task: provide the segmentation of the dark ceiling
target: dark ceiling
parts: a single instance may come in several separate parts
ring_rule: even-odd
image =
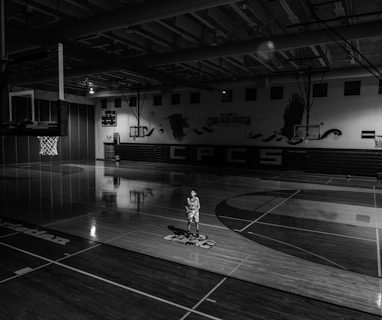
[[[65,93],[86,95],[90,85],[98,92],[126,91],[138,87],[162,88],[185,87],[210,90],[242,83],[252,83],[258,86],[264,85],[264,79],[302,74],[337,75],[359,72],[381,78],[378,68],[381,64],[382,42],[382,0],[344,0],[340,1],[308,0],[122,0],[115,1],[105,0],[4,0],[5,4],[5,39],[8,62],[9,85],[11,89],[18,87],[58,91],[58,67],[57,50],[58,42],[63,44],[64,59]]]

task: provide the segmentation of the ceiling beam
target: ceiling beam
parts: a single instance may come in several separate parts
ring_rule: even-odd
[[[172,17],[192,12],[211,8],[236,2],[241,0],[197,0],[189,1],[169,0],[153,1],[140,3],[133,5],[129,5],[109,12],[105,12],[79,21],[74,21],[58,28],[52,28],[44,32],[44,34],[40,34],[40,43],[50,44],[64,41],[65,40],[73,40],[96,34],[154,21]],[[15,39],[18,43],[23,42],[30,43],[30,33],[25,31],[20,32]],[[12,49],[10,46],[7,53],[12,54]]]
[[[264,53],[282,50],[286,50],[313,46],[313,45],[334,43],[333,37],[336,37],[329,31],[322,30],[317,30],[291,34],[267,38],[255,39],[240,42],[228,43],[221,45],[204,47],[170,53],[160,54],[136,59],[150,66],[155,66],[164,64],[179,63],[202,59],[208,59],[252,53]],[[370,22],[337,27],[331,28],[338,34],[350,41],[366,38],[370,38],[382,36],[382,20]],[[268,43],[272,43],[272,46],[267,46]],[[342,41],[339,38],[335,40]]]
[[[133,5],[129,5],[123,8],[119,8],[111,12],[103,13],[64,27],[65,28],[60,28],[67,38],[72,39],[90,34],[104,32],[135,25],[172,17],[200,10],[228,4],[239,1],[240,0],[196,0],[190,1],[168,0],[160,0],[162,1],[152,0],[154,1],[140,3]]]
[[[260,53],[269,52],[277,50],[286,50],[322,44],[334,43],[332,37],[324,30],[316,30],[306,32],[268,38],[266,39],[255,39],[247,41],[238,42],[215,46],[211,46],[194,49],[139,58],[132,60],[117,59],[118,63],[108,56],[104,55],[103,64],[109,64],[108,72],[117,71],[123,68],[131,68],[139,73],[137,66],[141,65],[152,66],[150,67],[176,63],[183,63],[193,61],[239,55],[251,53]],[[354,40],[382,36],[382,20],[364,23],[337,27],[333,28],[339,34],[349,40]],[[83,57],[94,58],[94,50],[83,51],[78,48],[72,48],[75,56],[82,53]],[[263,46],[269,42],[273,43],[274,49]],[[23,81],[18,75],[14,78]],[[38,78],[37,72],[33,77]],[[94,66],[94,73],[98,72]]]
[[[199,83],[195,83],[187,80],[178,78],[165,73],[163,73],[139,63],[133,62],[104,53],[100,51],[81,46],[78,43],[70,42],[63,42],[65,52],[72,56],[81,57],[87,59],[91,58],[92,60],[101,64],[101,67],[91,67],[82,69],[82,74],[80,69],[74,70],[69,70],[65,72],[65,78],[82,75],[102,73],[116,71],[120,71],[124,69],[140,74],[146,75],[146,79],[151,79],[151,82],[158,80],[173,86],[187,86],[204,90],[211,90],[212,88],[207,87]],[[9,75],[9,84],[14,85],[27,84],[57,79],[57,70],[48,70],[43,72],[24,74]]]

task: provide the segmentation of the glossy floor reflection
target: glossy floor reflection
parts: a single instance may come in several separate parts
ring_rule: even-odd
[[[237,313],[239,319],[261,319],[268,316],[273,319],[278,312],[286,319],[297,319],[305,306],[307,313],[313,304],[322,312],[319,319],[378,319],[381,314],[381,225],[382,189],[380,180],[364,177],[350,177],[225,168],[214,168],[135,162],[106,163],[100,161],[89,163],[37,163],[0,167],[0,249],[7,262],[0,269],[0,291],[12,288],[18,298],[23,297],[19,287],[33,285],[36,274],[46,281],[52,281],[52,274],[58,274],[61,267],[64,277],[73,272],[95,278],[103,290],[110,290],[109,285],[138,294],[157,302],[165,299],[157,307],[165,313],[175,307],[173,317],[158,315],[157,319],[203,319],[207,318],[230,319]],[[183,204],[191,188],[196,188],[201,201],[201,232],[218,243],[207,250],[162,239],[176,229],[185,229],[186,224]],[[202,280],[206,286],[198,294],[192,295],[194,302],[190,304],[180,298],[182,289],[173,285],[180,281],[172,277],[173,271],[181,268],[191,283],[184,284],[184,288],[197,287]],[[249,300],[234,299],[236,307],[221,297],[230,288],[235,292],[245,292]],[[260,299],[267,299],[269,307],[259,308]],[[70,292],[74,289],[63,280],[61,285]],[[65,246],[54,241],[60,238],[69,240]],[[111,276],[104,272],[106,265],[112,265]],[[81,278],[82,287],[87,289],[90,283]],[[125,268],[134,275],[129,283]],[[14,279],[12,271],[25,270]],[[314,315],[305,315],[300,319],[316,319]],[[167,291],[159,294],[156,290],[167,286]],[[239,310],[253,304],[248,313]],[[272,296],[280,299],[276,306],[272,301]],[[209,303],[221,309],[215,313]],[[134,307],[136,315],[145,311]],[[35,236],[44,229],[44,237]],[[51,270],[47,273],[45,264],[51,265]],[[76,311],[71,310],[67,316],[71,318]],[[78,299],[84,299],[82,293],[78,293]],[[158,285],[158,279],[166,282]],[[249,292],[261,294],[256,297]],[[141,265],[143,258],[147,266]],[[284,299],[287,305],[280,303]]]

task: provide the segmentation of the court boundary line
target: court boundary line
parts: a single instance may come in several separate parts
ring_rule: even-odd
[[[291,195],[286,198],[281,202],[277,204],[277,205],[270,209],[262,215],[243,228],[239,231],[242,232],[248,228],[255,223],[265,216],[273,211],[277,208],[282,205],[289,200],[294,196],[300,192],[302,190],[300,189],[299,189]]]
[[[102,241],[98,240],[96,241],[99,242],[101,244],[109,244],[113,241],[117,240],[126,236],[133,234],[137,232],[139,232],[139,230],[132,230],[134,231],[127,232],[120,235],[111,239],[106,241]]]
[[[19,234],[21,232],[15,232],[13,233],[12,233],[0,236],[0,239],[5,238],[9,236],[11,236]]]
[[[192,310],[194,310],[208,298],[211,294],[227,280],[227,277],[224,277],[220,282],[213,287],[208,293],[195,304],[192,308]],[[191,313],[189,310],[180,320],[183,320],[187,318]]]
[[[71,218],[58,221],[43,225],[42,227],[63,223],[67,221],[75,220],[77,219],[96,214],[98,214],[102,211],[98,209],[97,211]],[[187,219],[182,219],[167,217],[165,216],[152,214],[145,212],[140,211],[139,214],[158,218],[162,218],[164,219],[185,222],[186,220]],[[229,228],[224,226],[214,225],[203,223],[199,223],[199,225],[201,225],[214,228],[230,230]],[[118,210],[124,211],[130,213],[138,213],[133,211],[130,209],[122,208]],[[103,209],[101,210],[104,210],[107,208],[102,207]],[[112,209],[113,212],[116,209]],[[216,218],[216,215],[212,215],[210,216],[215,216]],[[78,201],[74,201],[72,202],[76,202]],[[55,230],[57,229],[53,229],[51,230]]]
[[[15,250],[35,257],[48,262],[51,266],[51,264],[76,272],[89,277],[109,284],[135,293],[160,302],[191,312],[210,319],[217,320],[223,320],[223,319],[204,313],[176,303],[139,290],[133,288],[111,280],[96,275],[91,273],[59,262],[59,260],[56,261],[22,249],[2,242],[0,242],[0,245],[10,248]],[[34,271],[34,269],[29,272],[25,273],[19,276],[22,276]],[[100,246],[103,244],[98,244],[95,246]]]
[[[1,279],[0,284],[16,278],[21,277],[28,274],[41,269],[47,266],[52,265],[52,262],[48,262],[48,263],[37,267],[32,269],[29,271],[22,274],[18,274],[2,280]],[[77,255],[89,250],[97,247],[101,245],[101,243],[97,243],[96,245],[89,247],[79,251],[72,254],[67,255],[64,257],[60,258],[54,261],[61,261]],[[8,246],[12,246],[11,245],[5,244],[2,242],[0,242],[0,245]],[[41,260],[46,260],[44,259],[39,257],[35,257]],[[24,252],[22,253],[29,254],[31,253],[32,255],[34,254],[30,252],[26,253]],[[14,248],[10,248],[16,250],[17,250],[16,247]]]
[[[376,222],[375,220],[376,226],[376,231],[377,251],[377,260],[378,276],[381,277],[381,257],[380,246],[379,227],[379,220],[377,215],[376,217]],[[382,279],[380,278],[378,283],[380,292],[378,298],[378,300],[376,301],[380,311],[380,315],[382,315],[381,293],[382,291]],[[374,202],[374,207],[377,208],[376,190],[375,186],[373,186],[374,194],[373,192]]]
[[[290,229],[303,231],[316,233],[330,235],[341,237],[348,238],[356,240],[361,240],[371,242],[375,242],[375,239],[370,239],[358,237],[351,236],[333,233],[323,231],[319,231],[310,229],[299,228],[297,227],[287,226],[270,223],[258,221],[256,224],[261,224],[266,225],[273,226],[277,227]]]
[[[330,235],[348,238],[373,242],[375,242],[375,239],[370,239],[358,237],[354,237],[352,236],[339,234],[322,231],[317,230],[300,228],[289,226],[282,225],[264,222],[258,221],[257,220],[256,224],[261,224],[273,226],[282,228],[286,228],[304,231]],[[231,217],[219,215],[218,217],[221,217],[227,219],[236,220],[240,221],[251,222],[251,220]],[[230,229],[239,232],[240,232],[240,229]],[[364,226],[359,226],[362,227]]]
[[[252,234],[259,237],[265,238],[269,240],[281,243],[287,246],[292,247],[301,251],[303,251],[307,253],[317,257],[330,263],[337,266],[341,269],[346,271],[350,271],[350,270],[326,258],[316,254],[310,251],[299,247],[291,244],[289,244],[283,241],[272,238],[254,233],[250,231],[246,233]]]
[[[217,284],[201,299],[200,298],[199,302],[194,305],[192,309],[195,309],[201,304],[218,288],[230,277],[231,277],[234,272],[245,262],[246,262],[250,255],[247,255],[247,257],[241,260],[241,262],[226,276]],[[190,312],[188,312],[179,320],[183,320],[187,318],[190,314]]]
[[[92,212],[77,216],[69,218],[56,221],[45,224],[44,224],[40,227],[48,227],[52,225],[63,223],[73,220],[83,217],[91,215],[101,213],[99,212],[104,211],[100,209],[93,212]],[[70,201],[73,202],[79,202],[77,201]],[[82,203],[81,201],[80,203]]]
[[[379,227],[379,220],[378,215],[376,215],[375,224],[376,230],[376,235],[377,253],[377,263],[378,277],[381,277],[382,273],[381,268],[381,257],[380,246]],[[377,203],[376,199],[375,186],[374,189],[374,205],[376,209],[377,207]],[[381,316],[382,314],[382,308],[381,310]]]
[[[378,316],[376,313],[362,309],[361,309],[339,304],[332,301],[325,300],[318,297],[314,297],[300,293],[283,289],[276,287],[272,287],[272,286],[250,281],[244,279],[238,278],[214,271],[207,270],[203,268],[199,268],[182,263],[164,259],[159,257],[152,256],[145,253],[139,252],[129,249],[113,246],[109,244],[103,244],[106,246],[110,246],[116,249],[130,252],[143,255],[148,256],[154,259],[159,259],[182,266],[189,268],[200,270],[204,272],[210,272],[222,277],[227,277],[233,280],[237,281],[241,281],[250,284],[254,286],[258,286],[281,292],[295,296],[305,299],[313,300],[321,303],[335,306],[341,308],[374,316]],[[366,281],[366,283],[370,283],[368,280],[361,277],[362,280]],[[0,245],[9,246],[5,244],[0,241]],[[24,249],[14,248],[18,251],[22,251]],[[323,265],[328,268],[334,268],[330,266]],[[336,270],[345,271],[341,269],[335,268]],[[368,277],[376,278],[372,276],[364,275]],[[103,243],[100,242],[96,244],[102,245]],[[357,273],[351,271],[347,271],[349,272],[357,274]],[[68,257],[64,257],[60,259],[65,259]],[[379,282],[382,279],[378,278]],[[87,240],[87,238],[81,238]],[[373,307],[375,306],[373,303]],[[251,255],[248,256],[251,257]]]

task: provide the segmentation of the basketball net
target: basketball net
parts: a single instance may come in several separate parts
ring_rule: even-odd
[[[57,144],[59,137],[57,136],[37,136],[40,142],[40,150],[39,154],[42,155],[48,155],[53,156],[58,155],[57,148]]]

